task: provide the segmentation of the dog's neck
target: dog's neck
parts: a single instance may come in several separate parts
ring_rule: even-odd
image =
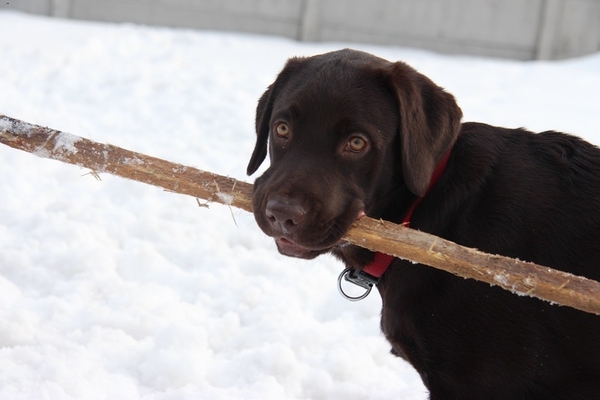
[[[378,252],[376,252],[373,261],[364,267],[357,275],[364,274],[370,275],[366,278],[370,281],[378,282],[379,280],[387,270],[395,258],[390,255]],[[422,201],[437,183],[445,170],[451,153],[450,149],[442,158],[436,167],[425,195],[417,198],[413,203],[406,214],[402,222],[402,226],[410,227],[411,219],[413,214]]]

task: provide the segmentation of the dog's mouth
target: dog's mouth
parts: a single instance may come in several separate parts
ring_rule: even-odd
[[[312,259],[331,250],[333,248],[344,244],[344,240],[338,239],[332,244],[321,247],[308,247],[301,245],[286,237],[281,236],[275,238],[276,245],[280,253],[287,256],[305,259]],[[366,214],[361,210],[357,215],[356,220],[362,218]]]
[[[275,239],[276,244],[279,252],[284,255],[292,257],[307,259],[312,259],[321,254],[328,252],[329,248],[318,250],[307,248],[302,246],[295,243],[290,240],[283,237],[280,237]]]

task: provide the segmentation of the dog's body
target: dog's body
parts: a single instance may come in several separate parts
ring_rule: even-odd
[[[256,220],[265,233],[274,237],[281,253],[307,259],[330,251],[351,268],[361,269],[371,261],[374,253],[339,241],[352,223],[364,215],[400,223],[417,198],[423,197],[411,218],[411,227],[487,252],[514,257],[600,280],[600,150],[576,137],[554,132],[536,134],[475,123],[460,123],[461,113],[452,96],[403,63],[391,63],[365,53],[346,50],[309,58],[291,59],[261,99],[257,110],[257,144],[248,168],[249,175],[255,171],[266,156],[268,142],[272,166],[256,181],[253,200]],[[404,357],[418,370],[433,399],[600,399],[600,320],[598,316],[520,296],[480,282],[463,279],[429,267],[395,260],[377,285],[383,301],[382,329],[395,354]],[[452,151],[440,180],[428,191],[433,170],[448,151]]]

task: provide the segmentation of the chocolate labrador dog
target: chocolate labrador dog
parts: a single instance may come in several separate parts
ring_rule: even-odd
[[[307,58],[292,58],[258,102],[256,118],[257,142],[246,172],[253,174],[269,152],[271,165],[255,183],[253,201],[256,222],[265,233],[274,238],[279,251],[285,255],[309,259],[329,251],[357,272],[371,267],[378,254],[344,243],[341,239],[353,222],[365,215],[411,226],[472,248],[529,261],[600,280],[600,149],[576,137],[551,131],[535,134],[522,129],[507,129],[479,123],[461,123],[462,114],[453,96],[403,62],[390,62],[360,51],[343,50]],[[600,316],[514,294],[484,283],[468,280],[425,266],[395,259],[380,277],[372,276],[383,302],[381,327],[395,354],[406,359],[417,369],[433,400],[508,399],[600,399]]]

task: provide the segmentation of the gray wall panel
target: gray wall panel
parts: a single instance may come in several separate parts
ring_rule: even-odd
[[[577,56],[600,51],[600,0],[331,0],[14,0],[0,3],[0,9],[14,9],[39,14],[90,20],[137,23],[203,29],[227,30],[275,35],[309,41],[360,42],[418,47],[442,52],[468,54],[519,59],[557,59]]]

